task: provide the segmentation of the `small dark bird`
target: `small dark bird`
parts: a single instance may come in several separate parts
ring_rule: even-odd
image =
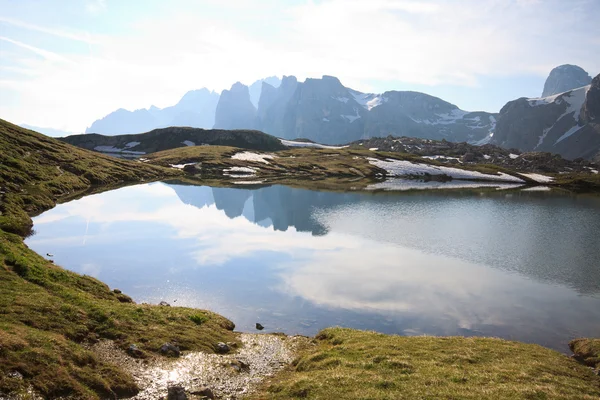
[[[264,326],[259,323],[256,323],[256,329],[259,330],[263,330],[264,328]]]

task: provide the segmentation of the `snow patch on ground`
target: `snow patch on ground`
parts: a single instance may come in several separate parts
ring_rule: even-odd
[[[551,189],[550,187],[546,186],[533,186],[535,187],[531,187],[522,189],[522,191],[534,192],[541,191],[550,191]]]
[[[325,116],[322,120],[325,122],[329,122],[330,120],[327,118]]]
[[[475,171],[470,171],[456,168],[441,166],[435,166],[426,164],[414,163],[408,161],[391,159],[383,160],[372,158],[368,158],[369,163],[387,171],[388,175],[399,177],[404,176],[446,175],[453,179],[464,180],[471,180],[494,181],[520,183],[524,183],[525,181],[514,176],[503,173],[498,173],[498,175],[485,174]]]
[[[169,165],[173,168],[179,169],[182,169],[187,166],[191,165],[195,165],[196,163],[194,162],[190,162],[192,163],[178,164],[171,164]]]
[[[433,156],[423,156],[422,158],[426,159],[437,160],[455,160],[461,163],[463,162],[458,158],[441,155],[435,155]]]
[[[224,170],[225,173],[234,172],[251,174],[255,174],[256,173],[256,169],[248,167],[239,167],[235,166]]]
[[[547,176],[543,175],[534,173],[521,173],[519,174],[535,181],[539,183],[549,183],[553,181],[555,179],[552,177]]]
[[[485,154],[483,155],[484,159],[488,160],[492,158],[490,155]]]
[[[379,149],[376,147],[372,148],[369,148],[370,151],[376,151]]]
[[[510,152],[509,156],[511,159],[515,159],[519,157],[519,155],[511,153]]]
[[[232,183],[237,184],[244,184],[248,185],[253,184],[261,184],[265,182],[260,180],[256,181],[256,180],[254,181],[235,181]]]
[[[187,146],[193,146],[197,145],[192,141],[186,140],[182,142],[181,143]]]
[[[107,153],[121,153],[128,154],[141,155],[146,154],[145,152],[128,150],[112,147],[114,146],[97,146],[93,148],[95,151]]]
[[[141,144],[141,142],[133,141],[134,142],[130,142],[125,145],[125,148],[129,148],[134,147],[140,144]]]
[[[430,181],[420,181],[394,178],[385,181],[366,186],[366,190],[400,191],[413,190],[458,189],[496,188],[499,190],[512,189],[517,188],[522,186],[522,184],[482,182],[466,181],[461,181],[457,180],[448,182]]]
[[[276,157],[271,154],[262,154],[245,151],[243,152],[237,153],[231,157],[233,159],[245,161],[262,162],[260,163],[271,164],[266,159],[273,159]]]
[[[305,142],[299,142],[282,139],[280,139],[281,143],[286,146],[291,147],[306,147],[310,148],[329,149],[341,149],[349,146],[333,146],[325,145],[317,143]]]

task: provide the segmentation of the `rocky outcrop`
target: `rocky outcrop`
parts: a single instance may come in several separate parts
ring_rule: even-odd
[[[483,112],[470,113],[438,98],[421,93],[392,91],[381,94],[364,93],[345,87],[336,77],[325,76],[321,79],[308,79],[302,83],[298,83],[295,77],[284,77],[280,87],[276,89],[265,86],[259,104],[257,115],[257,128],[266,132],[287,139],[306,138],[320,143],[331,144],[342,144],[363,138],[392,135],[397,136],[405,135],[433,139],[443,139],[476,142],[488,137],[493,130],[496,122],[496,115]]]
[[[273,151],[286,148],[279,139],[258,131],[246,130],[207,130],[195,128],[179,127],[171,127],[169,128],[158,129],[142,134],[107,136],[95,134],[75,135],[59,139],[60,140],[85,149],[114,154],[137,156],[149,153],[181,147],[199,145],[215,145],[230,146],[255,150]]]
[[[115,135],[147,132],[154,129],[172,126],[186,126],[200,128],[212,128],[214,122],[215,110],[219,99],[219,95],[206,89],[188,91],[176,105],[162,109],[152,106],[150,108],[131,111],[119,109],[96,121],[87,129],[85,133],[97,133],[107,135]]]
[[[600,114],[600,78],[596,77],[593,84],[555,95],[539,98],[522,98],[507,103],[501,110],[496,129],[491,143],[507,148],[517,148],[523,151],[541,151],[557,153],[568,159],[583,158],[592,159],[600,149],[600,127],[597,119]]]
[[[216,109],[215,118],[215,123],[214,128],[225,129],[255,129],[256,109],[250,99],[249,88],[238,81],[232,86],[230,90],[223,90]]]
[[[579,66],[566,64],[557,67],[552,70],[545,82],[543,91],[541,97],[546,97],[558,94],[584,86],[589,85],[592,80],[588,73]]]

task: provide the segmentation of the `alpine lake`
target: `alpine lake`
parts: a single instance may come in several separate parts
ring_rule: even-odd
[[[25,241],[29,247],[67,269],[98,278],[113,288],[118,288],[139,303],[159,303],[208,309],[231,319],[239,331],[254,332],[257,321],[265,327],[264,332],[313,335],[326,326],[341,326],[401,335],[488,336],[539,344],[565,352],[571,338],[600,336],[600,197],[549,191],[471,189],[448,191],[433,190],[356,192],[317,191],[278,185],[238,185],[234,187],[195,186],[178,182],[154,182],[91,195],[58,206],[34,218],[34,234]]]

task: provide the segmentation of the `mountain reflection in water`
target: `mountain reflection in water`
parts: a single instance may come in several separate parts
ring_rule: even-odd
[[[471,335],[497,336],[533,342],[564,350],[569,338],[596,335],[600,332],[600,249],[596,242],[600,226],[600,199],[528,192],[478,194],[473,192],[420,192],[416,194],[323,192],[279,186],[255,188],[217,188],[156,183],[124,188],[65,203],[33,219],[36,233],[26,243],[40,254],[53,253],[58,264],[74,271],[93,275],[133,296],[139,302],[178,301],[174,304],[207,308],[231,318],[240,330],[249,331],[258,320],[270,331],[311,334],[326,326],[337,325],[402,334]]]

